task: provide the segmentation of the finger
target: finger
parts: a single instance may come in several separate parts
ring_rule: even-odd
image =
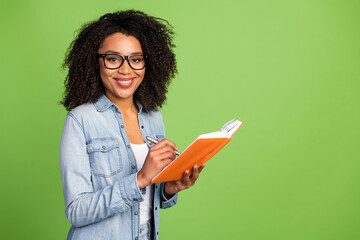
[[[199,169],[199,175],[205,167],[206,165],[206,163],[204,163]]]
[[[183,178],[184,178],[182,182],[183,185],[188,186],[189,186],[191,182],[190,183],[189,170],[186,170],[184,173]]]
[[[176,154],[174,150],[170,148],[166,149],[162,149],[154,150],[149,151],[148,156],[150,158],[154,160],[155,161],[159,161],[168,158],[174,160],[176,158]]]
[[[164,146],[159,148],[151,151],[155,152],[155,150],[158,154],[159,153],[167,152],[167,151],[175,153],[175,150],[170,146],[166,145]]]
[[[157,150],[162,148],[167,145],[165,143],[161,141],[162,142],[159,142],[154,145],[149,149],[154,151],[155,150]]]
[[[175,152],[173,151],[166,151],[168,152],[159,153],[161,154],[156,154],[154,157],[155,160],[162,160],[167,159],[174,160],[176,156]]]
[[[156,149],[160,148],[164,146],[170,146],[172,149],[177,150],[178,150],[177,146],[171,141],[167,139],[164,139],[162,140],[153,146]]]
[[[172,162],[174,160],[168,159],[164,159],[160,162],[160,166],[163,168]]]
[[[171,163],[174,159],[173,159],[171,154],[162,154],[164,155],[157,156],[153,158],[153,162],[152,160],[150,167],[152,165],[155,167],[160,167],[162,168]]]
[[[195,183],[195,182],[197,179],[199,175],[199,173],[197,165],[194,165],[191,177],[190,178],[191,182],[194,183]]]
[[[171,146],[167,145],[162,145],[158,146],[154,146],[149,149],[149,152],[156,154],[160,154],[168,151],[173,152],[175,155],[175,151]]]
[[[171,147],[175,150],[178,150],[178,148],[175,143],[167,139],[163,139],[162,141],[167,145]]]

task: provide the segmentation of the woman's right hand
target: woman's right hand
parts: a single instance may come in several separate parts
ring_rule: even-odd
[[[176,155],[175,153],[178,149],[174,143],[166,139],[162,140],[150,148],[142,169],[138,173],[137,178],[138,184],[140,189],[144,188],[147,186],[151,185],[151,180],[168,164],[175,159]]]

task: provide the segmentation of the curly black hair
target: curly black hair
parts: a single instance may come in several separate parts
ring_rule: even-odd
[[[162,106],[166,98],[167,88],[171,80],[177,72],[175,54],[172,52],[174,47],[172,26],[166,20],[150,16],[140,11],[129,10],[106,14],[97,20],[86,24],[81,28],[78,35],[68,48],[63,65],[64,68],[68,67],[68,74],[65,80],[65,91],[62,103],[68,111],[82,104],[87,103],[96,102],[100,96],[104,93],[104,87],[100,78],[98,58],[96,56],[98,50],[106,37],[114,33],[119,32],[129,36],[133,36],[139,40],[143,50],[143,54],[147,56],[145,72],[145,76],[142,82],[134,94],[134,100],[140,102],[146,110],[154,110]]]

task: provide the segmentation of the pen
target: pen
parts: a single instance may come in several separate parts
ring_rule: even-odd
[[[155,144],[159,142],[158,141],[154,139],[149,136],[147,136],[146,139]],[[181,153],[177,151],[175,151],[176,155],[178,155],[178,157]]]

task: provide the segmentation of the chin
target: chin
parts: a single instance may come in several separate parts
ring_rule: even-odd
[[[119,93],[115,94],[115,97],[121,99],[125,99],[132,98],[134,94],[134,92],[130,91],[132,92],[128,92],[120,91],[122,92],[117,92]]]

